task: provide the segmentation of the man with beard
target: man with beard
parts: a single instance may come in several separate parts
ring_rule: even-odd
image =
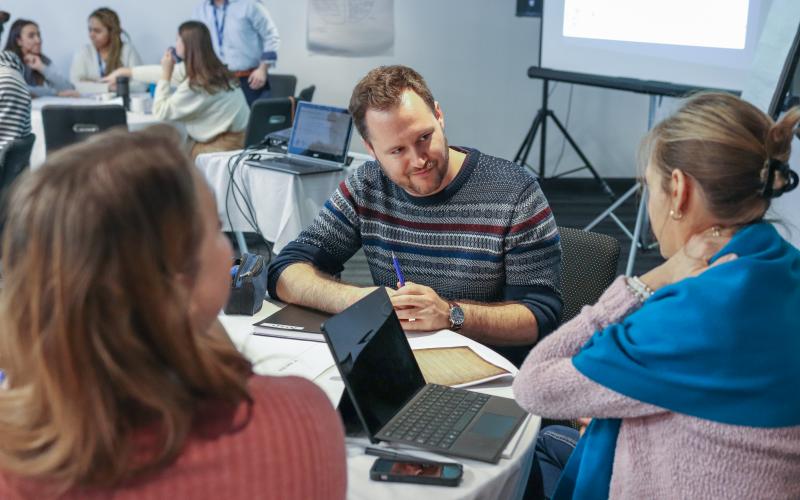
[[[521,166],[465,147],[449,146],[444,133],[444,114],[419,73],[405,66],[385,66],[370,71],[354,88],[349,108],[368,152],[376,159],[361,166],[339,186],[312,224],[272,262],[269,271],[269,292],[272,297],[336,314],[374,290],[343,283],[333,277],[359,248],[364,249],[375,285],[387,287],[399,319],[407,332],[450,329],[488,345],[519,365],[533,344],[557,326],[562,308],[559,287],[561,249],[556,223],[536,179]],[[399,283],[394,256],[408,281]]]

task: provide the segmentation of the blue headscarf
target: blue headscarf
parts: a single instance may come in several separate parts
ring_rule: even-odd
[[[800,425],[800,399],[797,388],[800,377],[800,251],[784,240],[770,223],[756,223],[740,230],[712,260],[729,253],[738,254],[737,259],[656,291],[641,308],[620,322],[595,333],[572,360],[575,368],[593,381],[631,398],[679,413],[726,424],[766,428]],[[607,498],[617,437],[621,423],[620,419],[594,419],[573,453],[558,485],[555,498]]]

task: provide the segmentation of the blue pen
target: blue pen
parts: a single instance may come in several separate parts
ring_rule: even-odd
[[[393,251],[391,253],[393,265],[399,282],[401,287],[405,285],[405,280],[398,260],[395,255]]]

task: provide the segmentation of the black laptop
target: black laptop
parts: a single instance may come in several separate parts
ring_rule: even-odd
[[[352,117],[347,109],[300,101],[297,106],[286,155],[279,158],[269,158],[261,160],[249,160],[245,163],[251,166],[285,172],[297,175],[315,174],[341,170],[346,162],[352,131]]]
[[[49,154],[58,149],[81,141],[92,135],[96,134],[114,127],[127,127],[127,118],[125,109],[119,105],[82,105],[78,106],[64,105],[45,105],[41,110],[45,139],[46,153]]]
[[[528,415],[512,399],[486,395],[477,392],[426,383],[385,289],[380,288],[322,325],[323,333],[345,385],[343,399],[348,397],[366,433],[372,442],[385,441],[410,445],[444,454],[497,463],[504,448]]]

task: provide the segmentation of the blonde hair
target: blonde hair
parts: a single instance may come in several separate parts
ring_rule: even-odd
[[[89,18],[95,18],[108,30],[110,47],[106,62],[106,74],[107,74],[118,68],[122,67],[121,55],[123,42],[122,37],[123,32],[120,20],[116,12],[111,9],[106,7],[102,7],[97,9],[90,14]]]
[[[197,194],[198,175],[181,150],[173,128],[161,125],[142,132],[111,131],[52,155],[44,166],[23,179],[13,191],[2,246],[4,285],[0,294],[0,366],[7,374],[8,388],[0,392],[0,470],[22,477],[57,485],[62,491],[75,486],[110,486],[168,465],[178,456],[199,406],[207,403],[235,405],[249,398],[245,384],[251,372],[249,363],[224,339],[194,330],[189,315],[189,286],[180,277],[196,273],[203,228]],[[153,432],[155,440],[141,440],[144,429]]]
[[[778,123],[749,103],[729,94],[708,92],[697,94],[686,101],[677,112],[654,127],[643,141],[639,156],[641,166],[653,165],[661,176],[663,189],[667,192],[672,171],[678,169],[689,175],[700,185],[710,211],[721,222],[732,225],[745,224],[762,218],[769,207],[771,198],[793,187],[790,183],[795,174],[789,170],[774,172],[771,186],[765,186],[773,163],[786,164],[789,159],[793,133],[800,119],[800,107],[789,110]]]

